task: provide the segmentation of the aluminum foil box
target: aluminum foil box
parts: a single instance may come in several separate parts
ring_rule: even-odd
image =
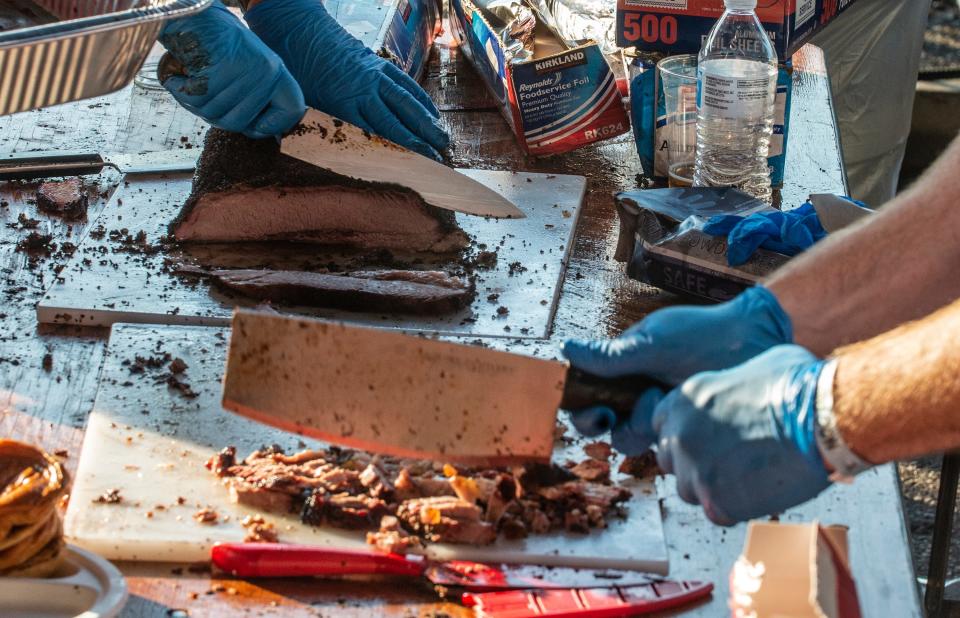
[[[392,61],[409,74],[416,78],[421,76],[429,58],[430,50],[436,35],[441,29],[441,10],[438,0],[326,0],[325,6],[341,25],[379,55]]]
[[[568,44],[545,27],[538,24],[536,32],[536,51],[530,59],[520,59],[503,45],[498,35],[471,0],[451,0],[451,30],[460,48],[483,78],[524,151],[531,155],[543,156],[561,153],[628,132],[630,126],[614,74],[597,44],[592,42],[576,46]]]
[[[699,51],[703,40],[724,10],[724,0],[617,0],[616,33],[617,44],[623,47],[635,47],[642,50],[672,53],[693,53]],[[767,0],[758,3],[757,13],[777,51],[778,56],[781,60],[790,56],[820,30],[857,0]]]

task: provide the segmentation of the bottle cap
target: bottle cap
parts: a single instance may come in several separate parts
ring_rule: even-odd
[[[757,5],[757,0],[725,0],[725,5],[727,9],[744,10],[754,10]]]

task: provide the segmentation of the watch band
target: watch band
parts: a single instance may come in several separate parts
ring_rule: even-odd
[[[837,359],[831,359],[824,365],[818,380],[815,403],[816,409],[816,441],[824,460],[834,469],[830,480],[837,481],[849,481],[857,474],[874,465],[861,458],[849,448],[843,439],[837,427],[834,410],[833,386],[838,363]]]

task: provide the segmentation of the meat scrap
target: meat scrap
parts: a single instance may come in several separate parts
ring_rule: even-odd
[[[71,178],[61,181],[51,181],[42,183],[39,187],[36,194],[37,206],[42,210],[70,218],[78,217],[86,214],[88,205],[88,196],[83,190],[80,178]]]
[[[512,539],[566,529],[581,532],[607,527],[607,517],[623,515],[620,505],[632,495],[622,487],[584,480],[558,466],[533,465],[511,469],[476,469],[448,466],[332,447],[327,450],[307,450],[287,455],[277,446],[257,449],[240,462],[233,447],[228,447],[212,457],[206,466],[226,485],[233,501],[265,512],[298,513],[306,524],[368,531],[367,542],[386,551],[403,551],[427,542],[483,545],[493,543],[499,535]],[[589,460],[600,466],[607,463]]]
[[[457,311],[471,302],[474,293],[472,285],[442,272],[434,271],[385,271],[377,273],[363,271],[349,274],[333,274],[299,271],[251,269],[219,270],[204,272],[181,268],[179,274],[200,274],[210,279],[215,286],[263,302],[374,312],[407,313],[423,315],[434,315]]]
[[[204,242],[227,242],[280,240],[351,246],[361,249],[382,249],[442,253],[455,252],[467,247],[468,237],[458,226],[453,213],[427,204],[419,194],[405,187],[350,178],[281,154],[279,144],[275,139],[252,140],[242,135],[212,128],[206,135],[203,151],[198,163],[191,194],[170,227],[170,233],[179,241]]]
[[[202,508],[194,513],[193,518],[197,523],[212,525],[218,523],[219,516],[217,512],[211,508],[207,507],[208,508]]]
[[[610,464],[605,461],[601,461],[594,459],[587,459],[570,468],[570,472],[579,478],[586,481],[601,483],[608,482],[610,478]]]
[[[241,521],[241,526],[247,531],[243,542],[265,542],[274,543],[278,542],[278,535],[274,524],[265,520],[261,515],[247,515]]]
[[[627,474],[636,478],[644,478],[664,474],[657,463],[656,454],[653,450],[649,449],[639,455],[626,457],[619,467],[618,471],[623,474]]]
[[[584,448],[584,452],[593,459],[601,461],[608,461],[612,454],[612,448],[609,443],[602,441],[597,441],[586,445]]]

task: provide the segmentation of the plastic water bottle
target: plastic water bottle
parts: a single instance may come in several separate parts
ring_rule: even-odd
[[[768,155],[774,120],[774,108],[778,68],[776,52],[755,12],[756,0],[725,0],[725,12],[710,32],[699,54],[697,100],[698,114],[696,155],[693,186],[735,187],[769,203],[772,197]]]

